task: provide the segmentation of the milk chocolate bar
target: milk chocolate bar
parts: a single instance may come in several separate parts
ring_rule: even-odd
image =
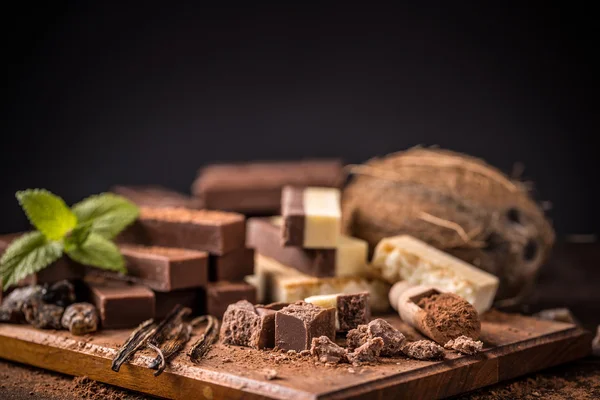
[[[327,309],[303,302],[299,302],[288,306],[276,312],[275,317],[275,342],[276,346],[284,350],[294,350],[298,352],[310,349],[312,339],[323,336],[327,336],[330,340],[335,340],[335,308],[329,308]]]
[[[295,246],[310,249],[331,249],[337,246],[341,226],[340,189],[315,187],[302,188],[298,187],[285,186],[282,193],[281,211],[283,220],[282,227],[282,245],[287,246]]]
[[[218,281],[239,281],[243,280],[245,276],[253,274],[254,268],[254,249],[246,248],[241,248],[228,252],[221,256],[215,255],[211,255],[209,259],[209,280],[213,282]]]
[[[290,185],[302,187],[311,186],[332,187],[339,188],[344,184],[345,176],[341,160],[329,159],[331,160],[312,160],[285,162],[263,162],[236,164],[208,165],[200,170],[197,178],[192,187],[192,193],[203,201],[206,208],[267,215],[280,213],[281,191],[285,185]]]
[[[139,206],[156,207],[181,207],[195,209],[201,209],[202,205],[200,199],[181,193],[159,186],[130,186],[118,185],[111,188],[111,192],[122,196]]]
[[[256,303],[256,289],[252,286],[244,282],[217,282],[213,283],[209,283],[206,288],[206,314],[221,318],[229,305],[241,300],[246,300],[252,303]]]
[[[135,284],[130,284],[114,280],[103,280],[96,279],[85,281],[89,289],[91,302],[95,305],[99,312],[101,322],[103,329],[112,329],[131,328],[150,318],[154,318],[155,314],[155,297],[153,292],[144,286]]]
[[[137,224],[146,240],[153,245],[168,247],[175,247],[206,251],[212,254],[221,255],[245,246],[245,217],[240,214],[217,211],[201,210],[192,210],[184,208],[172,208],[168,207],[162,208],[140,207],[140,214]]]
[[[336,329],[341,332],[347,332],[352,329],[356,329],[359,325],[369,323],[370,317],[369,292],[360,292],[362,293],[346,294],[341,293],[337,294],[312,296],[305,299],[305,302],[326,308],[336,308]]]
[[[205,292],[203,288],[199,288],[195,289],[188,289],[176,290],[168,292],[162,292],[154,291],[155,301],[155,319],[164,319],[174,307],[179,304],[184,307],[190,308],[193,314],[203,314],[205,311],[205,306],[204,302]]]
[[[177,248],[136,246],[132,245],[121,245],[120,249],[127,263],[128,275],[138,279],[142,283],[152,289],[165,292],[174,290],[204,286],[208,280],[208,256],[206,252]]]
[[[83,278],[83,270],[82,266],[65,256],[64,256],[59,259],[44,269],[34,274],[28,276],[18,283],[19,286],[34,284],[54,283],[63,280],[73,280]],[[12,242],[24,233],[16,233],[14,234],[10,234],[0,235],[0,257]],[[0,283],[0,292],[2,287],[1,282]]]
[[[318,277],[347,276],[356,276],[364,275],[366,269],[368,246],[366,242],[362,240],[342,235],[338,236],[338,242],[335,249],[304,249],[296,247],[284,247],[281,243],[281,217],[273,218],[249,218],[247,226],[247,246],[253,248],[262,255],[272,258],[285,265],[292,267],[305,274]]]

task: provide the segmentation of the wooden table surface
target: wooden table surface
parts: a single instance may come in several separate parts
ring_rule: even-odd
[[[516,310],[526,313],[532,313],[545,308],[568,307],[585,328],[595,331],[596,327],[600,322],[600,251],[600,244],[572,244],[562,243],[557,246],[550,262],[542,271],[536,290],[530,301]],[[548,398],[600,398],[600,358],[588,358],[550,369],[546,371],[488,387],[460,397],[461,399]],[[56,399],[105,398],[114,399],[137,398],[150,398],[107,385],[86,381],[0,360],[0,399]]]

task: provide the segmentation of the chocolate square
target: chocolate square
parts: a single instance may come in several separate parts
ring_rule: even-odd
[[[211,282],[224,281],[239,281],[243,280],[245,276],[252,275],[254,271],[254,249],[246,248],[240,248],[221,255],[211,255],[209,259],[209,279]]]
[[[228,306],[241,300],[246,300],[252,303],[256,303],[256,288],[244,282],[217,282],[213,283],[209,283],[206,288],[206,313],[221,319]]]
[[[276,312],[275,319],[275,345],[284,350],[294,350],[298,352],[309,349],[313,338],[322,336],[326,336],[332,340],[335,338],[335,308],[331,308],[327,309],[303,302],[299,302],[288,306]]]
[[[338,314],[339,330],[343,332],[346,332],[357,327],[362,324],[368,324],[370,319],[369,292],[362,292],[364,293],[350,294],[339,294],[337,297],[337,310]]]

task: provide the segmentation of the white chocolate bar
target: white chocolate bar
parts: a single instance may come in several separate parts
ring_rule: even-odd
[[[454,293],[466,299],[481,313],[489,309],[492,304],[499,285],[499,279],[495,276],[479,269],[457,258],[439,250],[413,237],[405,235],[382,239],[375,248],[372,265],[385,280],[391,283],[403,280],[416,285],[432,286],[441,290]]]

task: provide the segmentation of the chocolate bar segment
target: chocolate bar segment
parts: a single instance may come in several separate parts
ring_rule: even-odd
[[[206,251],[212,254],[221,255],[245,246],[245,217],[241,214],[204,210],[192,210],[184,208],[162,208],[140,207],[140,214],[137,224],[141,228],[144,239],[149,241],[153,245],[168,247],[175,247]]]
[[[265,308],[255,307],[249,302],[244,299],[228,306],[223,318],[220,334],[221,339],[223,343],[227,344],[250,347],[258,349],[270,348],[274,347],[274,339],[275,331],[274,326],[274,321],[276,310]]]
[[[338,189],[331,188],[311,187],[303,188],[287,186],[283,188],[281,210],[283,219],[282,230],[282,245],[287,246],[295,246],[310,249],[331,249],[337,246],[340,234],[341,224],[340,193]]]
[[[243,280],[245,276],[253,274],[254,268],[254,249],[246,248],[241,248],[228,252],[221,256],[211,255],[209,259],[209,280],[213,282],[218,281],[239,281]]]
[[[276,312],[275,319],[275,345],[284,350],[294,350],[298,352],[310,349],[312,339],[323,336],[327,336],[330,340],[335,340],[335,309],[331,308],[327,309],[303,302],[300,302],[290,305]]]
[[[92,280],[85,280],[89,289],[91,302],[95,305],[99,312],[102,326],[105,329],[112,329],[131,328],[150,318],[154,318],[155,314],[155,300],[154,293],[149,289],[144,286],[111,280]]]
[[[167,316],[172,309],[178,304],[191,309],[193,314],[203,314],[205,310],[204,299],[205,295],[205,291],[202,287],[198,289],[190,289],[176,290],[168,292],[154,292],[155,300],[155,319],[162,319]]]
[[[111,188],[111,192],[122,196],[139,206],[156,207],[182,207],[194,209],[201,209],[202,205],[200,199],[159,186],[127,186],[119,185]]]
[[[209,283],[206,288],[206,314],[221,318],[229,305],[237,302],[241,300],[246,300],[252,303],[256,303],[256,289],[252,286],[244,282],[217,282],[213,283]]]
[[[255,163],[211,165],[201,169],[197,178],[192,187],[192,193],[203,201],[206,208],[260,214],[279,214],[281,198],[281,190],[286,185],[301,186],[341,187],[345,179],[343,166],[340,160],[331,159],[329,160],[312,160],[285,162],[259,162]]]
[[[130,245],[121,245],[120,249],[127,262],[128,275],[136,278],[146,286],[157,291],[166,291],[205,286],[208,280],[208,254],[204,252],[177,248],[136,246]]]

